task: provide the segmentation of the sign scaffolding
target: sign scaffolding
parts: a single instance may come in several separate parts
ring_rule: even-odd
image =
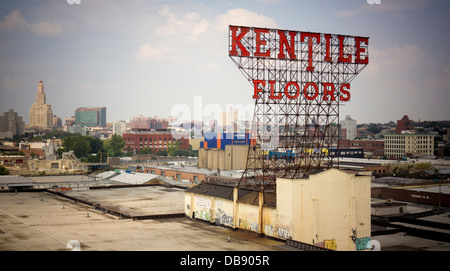
[[[238,185],[243,186],[257,186],[274,189],[276,177],[295,179],[317,170],[329,168],[340,163],[334,157],[332,149],[338,148],[339,122],[339,107],[341,103],[349,101],[351,97],[350,83],[355,77],[368,63],[368,38],[328,34],[238,26],[229,26],[229,56],[253,87],[252,96],[255,101],[255,106],[251,131],[254,144],[249,147],[246,168]]]

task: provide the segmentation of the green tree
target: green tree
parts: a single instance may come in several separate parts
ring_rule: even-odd
[[[59,147],[56,152],[57,154],[57,156],[60,160],[62,157],[62,153],[64,152],[64,148],[63,147]]]
[[[105,149],[110,157],[114,157],[123,156],[123,149],[125,145],[125,141],[122,136],[115,134],[109,139],[104,142]]]
[[[154,154],[154,151],[149,147],[145,147],[139,151],[139,154]]]
[[[0,175],[9,175],[9,170],[5,167],[0,165]]]
[[[88,156],[91,152],[92,150],[89,139],[85,137],[78,137],[75,142],[74,150],[74,154],[78,157],[80,158],[84,158]]]
[[[372,132],[374,134],[380,133],[382,130],[382,129],[378,124],[370,123],[368,127],[367,131]]]
[[[96,137],[88,136],[86,136],[90,144],[91,148],[91,152],[94,153],[98,153],[100,151],[104,149],[103,142],[102,140]]]
[[[87,136],[69,136],[64,138],[62,146],[64,151],[70,151],[70,150],[74,151],[75,156],[79,158],[85,158],[90,154],[92,150],[89,137]]]
[[[169,145],[171,146],[169,146],[167,154],[171,156],[175,156],[177,151],[180,150],[181,146],[181,141],[177,140],[178,141],[174,141],[176,142]]]
[[[99,163],[99,162],[103,163],[106,162],[107,158],[107,152],[104,150],[99,150],[95,155],[93,154],[89,154],[87,157],[87,162]]]

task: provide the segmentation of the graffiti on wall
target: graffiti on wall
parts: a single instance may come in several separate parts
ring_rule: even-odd
[[[196,196],[195,199],[196,197],[196,203],[197,207],[205,208],[210,209],[211,207],[211,199],[209,198],[200,197]]]
[[[245,219],[239,219],[239,227],[243,228],[243,229],[251,231],[258,232],[259,227],[257,222],[250,222],[249,220]]]
[[[265,235],[275,237],[274,234],[274,228],[273,226],[268,224],[264,224],[264,231]]]
[[[264,234],[268,236],[276,237],[286,239],[288,239],[292,238],[290,227],[282,225],[278,225],[274,226],[269,224],[264,224]]]
[[[195,218],[209,221],[211,217],[211,215],[210,210],[196,210],[195,213]]]
[[[196,196],[195,199],[196,199],[195,218],[205,220],[210,221],[211,217],[211,199],[209,198],[200,197]]]
[[[325,240],[322,242],[317,243],[316,245],[319,247],[320,247],[332,250],[337,250],[337,244],[335,239],[330,239],[332,240]]]
[[[371,240],[371,237],[365,237],[361,238],[357,238],[356,241],[356,249],[359,250],[363,250],[371,248],[370,246],[369,248],[369,244]]]
[[[218,224],[222,225],[226,225],[233,226],[233,216],[227,215],[223,209],[219,208],[218,209],[216,215],[215,223]]]
[[[278,226],[276,229],[277,235],[278,237],[282,238],[287,239],[291,237],[291,234],[288,228]]]

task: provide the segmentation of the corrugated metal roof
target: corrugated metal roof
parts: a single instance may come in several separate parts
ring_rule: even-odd
[[[234,186],[224,185],[213,183],[209,183],[205,182],[185,190],[191,193],[226,199],[233,200],[233,190]],[[258,205],[259,203],[258,191],[251,189],[243,188],[239,188],[238,193],[238,198],[239,202],[241,202]],[[276,199],[276,193],[268,190],[265,194],[265,206],[274,206]]]
[[[104,179],[108,179],[114,176],[115,175],[120,174],[120,172],[112,171],[105,171],[107,172],[103,172],[96,175],[96,176],[101,178]]]
[[[158,177],[158,175],[141,173],[123,173],[122,171],[122,173],[110,179],[110,180],[123,183],[132,184],[143,184],[149,181]]]

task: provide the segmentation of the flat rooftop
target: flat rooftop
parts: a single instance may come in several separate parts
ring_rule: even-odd
[[[0,251],[56,251],[71,250],[67,246],[72,239],[80,243],[81,250],[92,251],[287,251],[298,250],[286,245],[284,241],[267,238],[261,238],[251,233],[213,225],[202,221],[192,220],[184,216],[185,190],[181,188],[158,186],[138,186],[122,188],[84,189],[80,190],[62,191],[60,195],[48,192],[34,192],[0,193]],[[450,243],[411,236],[401,233],[375,236],[372,238],[380,242],[381,250],[450,251]],[[450,214],[446,213],[419,218],[421,220],[450,224]],[[407,213],[418,213],[432,209],[434,207],[408,203]],[[134,219],[110,214],[106,210],[115,210],[130,217],[148,217],[144,219]],[[35,182],[43,182],[56,181],[56,179],[36,178]],[[449,229],[425,228],[431,230],[449,233]],[[65,177],[59,181],[69,182]],[[72,181],[78,181],[75,177]],[[423,226],[414,225],[418,228]]]
[[[87,205],[47,192],[19,192],[17,193],[0,193],[0,251],[53,251],[70,250],[69,241],[74,240],[80,244],[80,250],[87,251],[291,251],[297,249],[287,246],[285,242],[267,238],[261,238],[249,233],[230,229],[183,217],[144,220],[122,219]],[[145,187],[100,189],[84,191],[69,191],[61,193],[108,206],[118,206],[123,211],[129,211],[135,214],[155,214],[184,212],[184,190],[180,189],[157,186]]]

